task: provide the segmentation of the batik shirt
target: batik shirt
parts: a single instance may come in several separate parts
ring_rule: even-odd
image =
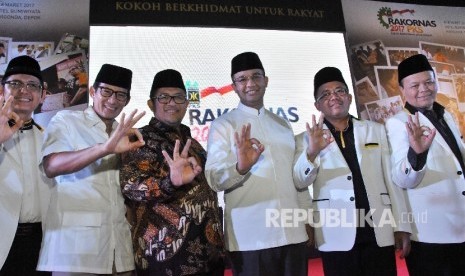
[[[162,153],[163,149],[172,157],[176,139],[181,141],[181,151],[189,137],[192,141],[188,156],[196,158],[203,170],[206,161],[206,152],[198,142],[190,137],[190,129],[184,125],[180,125],[179,129],[172,128],[153,117],[149,124],[140,130],[146,144],[139,149],[126,153],[123,157],[123,167],[121,171],[121,185],[123,194],[127,197],[134,218],[132,232],[136,265],[138,269],[149,270],[151,275],[158,273],[162,275],[182,275],[208,272],[221,261],[223,243],[222,232],[222,226],[220,222],[217,195],[208,185],[203,171],[191,183],[178,187],[173,186],[170,179],[170,169]]]

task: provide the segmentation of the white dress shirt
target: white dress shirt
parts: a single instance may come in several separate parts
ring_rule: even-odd
[[[238,108],[223,115],[213,122],[210,129],[208,141],[208,154],[205,173],[210,186],[216,191],[224,191],[225,203],[225,237],[227,251],[245,251],[265,249],[304,242],[308,239],[303,223],[293,227],[270,227],[266,225],[267,210],[295,210],[299,208],[299,196],[293,182],[293,168],[295,147],[294,136],[290,124],[280,117],[263,108],[259,110],[239,104]],[[251,123],[251,137],[257,139],[264,145],[265,149],[257,162],[246,175],[240,175],[236,169],[237,158],[234,137],[234,132],[241,132],[242,126]],[[303,193],[306,197],[310,199],[308,193]]]
[[[77,172],[55,177],[57,184],[52,192],[52,198],[47,220],[47,224],[38,266],[38,270],[72,272],[81,272],[103,274],[112,274],[113,260],[118,273],[135,269],[130,231],[130,226],[125,217],[125,209],[124,200],[120,190],[119,171],[119,158],[115,155],[107,155]],[[44,157],[52,153],[82,150],[99,143],[103,143],[109,138],[104,123],[94,111],[91,106],[84,111],[60,111],[52,119],[45,134],[43,153]],[[116,127],[116,121],[113,125],[113,131]]]

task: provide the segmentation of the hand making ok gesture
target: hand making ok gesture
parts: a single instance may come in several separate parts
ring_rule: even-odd
[[[236,168],[239,174],[243,175],[248,172],[251,168],[258,160],[261,154],[265,149],[263,144],[261,144],[259,140],[250,137],[251,135],[251,127],[250,122],[249,124],[242,126],[241,134],[239,135],[236,131],[234,135],[237,154],[237,161]]]
[[[308,138],[307,156],[309,160],[313,162],[318,154],[331,143],[334,139],[329,130],[327,129],[323,129],[323,124],[324,116],[322,113],[317,124],[315,115],[312,115],[312,127],[306,122],[306,131]]]
[[[426,126],[420,126],[419,119],[419,115],[417,111],[414,115],[408,115],[408,121],[406,124],[407,133],[408,133],[409,144],[415,153],[419,154],[424,152],[429,149],[431,145],[436,134],[436,129],[431,129]]]
[[[191,143],[191,139],[188,139],[181,153],[179,153],[180,147],[180,141],[176,139],[175,146],[173,152],[173,158],[171,158],[167,152],[163,149],[162,153],[166,160],[170,168],[170,178],[173,185],[177,187],[187,184],[192,182],[195,177],[202,171],[202,168],[194,157],[189,157],[188,153]]]
[[[1,109],[0,114],[0,144],[7,140],[11,138],[16,131],[22,126],[24,122],[20,118],[15,112],[11,111],[11,104],[14,98],[10,96],[5,103]],[[10,127],[9,121],[12,120],[16,123]],[[0,103],[3,103],[4,97],[0,95]]]

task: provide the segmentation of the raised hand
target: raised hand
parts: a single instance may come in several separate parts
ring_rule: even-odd
[[[0,114],[0,144],[7,140],[11,138],[15,132],[19,130],[19,128],[23,125],[24,121],[20,119],[20,118],[16,113],[11,110],[11,105],[14,98],[10,96],[5,103],[1,109]],[[11,127],[8,122],[9,120],[12,120],[16,123]],[[0,103],[3,103],[4,97],[0,95]]]
[[[417,111],[414,115],[408,115],[408,121],[406,124],[407,133],[408,133],[409,144],[415,153],[419,154],[424,152],[429,149],[431,145],[436,134],[436,129],[431,129],[426,126],[420,126],[419,121],[419,115]]]
[[[238,172],[242,175],[248,172],[251,168],[257,161],[264,150],[264,145],[260,143],[260,141],[254,138],[250,138],[251,127],[250,122],[249,124],[242,126],[241,134],[239,135],[236,131],[234,135],[237,154],[237,161],[236,168]]]
[[[317,124],[315,115],[312,115],[312,127],[306,122],[306,131],[308,138],[308,146],[306,151],[308,159],[313,162],[318,154],[332,142],[335,140],[328,129],[323,129],[323,124],[324,116],[322,113]]]
[[[145,143],[142,136],[138,130],[132,127],[145,115],[145,111],[140,113],[136,117],[137,109],[133,110],[127,119],[125,117],[125,113],[122,114],[119,124],[116,129],[111,135],[105,144],[106,151],[113,153],[122,153],[143,146]]]
[[[181,153],[179,153],[180,141],[176,139],[175,146],[173,152],[173,158],[171,158],[167,152],[163,149],[162,153],[166,160],[170,168],[170,178],[173,185],[178,187],[192,182],[195,177],[202,171],[202,168],[194,157],[189,157],[188,153],[191,143],[191,139],[188,139]]]

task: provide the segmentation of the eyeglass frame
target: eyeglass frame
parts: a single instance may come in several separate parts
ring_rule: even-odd
[[[187,97],[184,95],[179,95],[171,96],[166,94],[163,94],[156,96],[150,99],[155,100],[156,100],[161,104],[168,104],[172,101],[176,104],[183,104],[187,102]],[[161,102],[160,99],[161,97],[165,98],[169,98],[169,100],[165,103],[166,102]],[[176,98],[177,96],[179,100],[182,96],[182,99],[185,101],[178,103],[180,102],[176,102]]]
[[[262,73],[256,72],[258,73],[255,73],[250,76],[242,76],[235,79],[233,79],[233,83],[236,85],[238,84],[242,86],[245,86],[251,79],[255,84],[258,82],[264,80],[266,76]]]
[[[21,86],[17,88],[9,88],[10,90],[19,91],[25,87],[26,89],[26,91],[39,93],[43,91],[43,86],[42,84],[38,84],[33,82],[29,82],[25,83],[19,80],[11,80],[7,81],[2,81],[2,85],[8,84],[9,86],[13,83],[17,83]],[[30,87],[31,85],[35,86],[39,89],[35,90],[31,90]]]
[[[125,102],[128,101],[129,97],[130,97],[128,92],[118,91],[116,91],[110,88],[102,86],[97,86],[97,89],[100,91],[100,95],[105,98],[111,98],[114,94],[116,99],[117,100],[121,102]],[[111,94],[107,96],[101,93],[105,90],[110,91],[111,93]],[[120,99],[118,98],[119,96],[117,95],[124,95],[125,98],[124,99]]]
[[[342,87],[338,87],[339,88],[337,88],[333,90],[326,89],[328,90],[324,90],[320,96],[316,98],[315,102],[320,102],[321,100],[325,101],[326,100],[325,98],[329,99],[333,94],[339,97],[344,97],[350,94],[348,88]]]

